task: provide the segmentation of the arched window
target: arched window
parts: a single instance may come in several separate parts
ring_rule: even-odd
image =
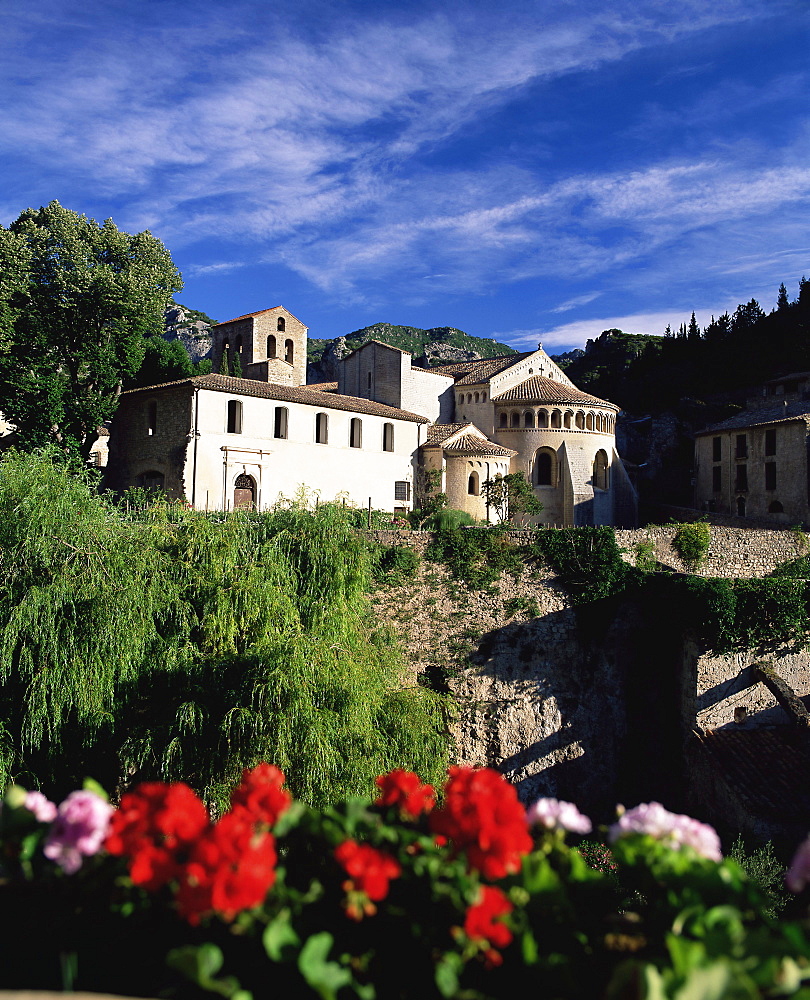
[[[468,404],[472,402],[472,395],[471,393],[467,393],[466,399]]]
[[[487,396],[486,392],[483,392],[481,395],[481,402],[486,402]]]
[[[499,418],[499,426],[504,428],[508,426],[508,417],[505,412],[501,412]]]
[[[163,473],[154,470],[150,470],[140,474],[137,479],[137,485],[142,488],[151,490],[162,489],[164,485],[165,478]]]
[[[288,435],[288,408],[276,406],[274,416],[274,438],[287,439]]]
[[[285,341],[285,356],[284,361],[290,364],[293,364],[294,352],[294,347],[293,342],[290,338]]]
[[[152,436],[156,433],[157,425],[157,400],[150,400],[147,404],[147,430],[148,436]]]
[[[585,429],[585,416],[582,411],[578,411],[575,416],[575,424],[578,429]]]
[[[536,486],[555,486],[556,456],[552,450],[546,448],[537,450],[535,455],[533,480]]]
[[[242,434],[242,402],[238,400],[229,400],[227,406],[227,433]]]
[[[520,413],[516,411],[513,411],[510,416],[510,426],[514,428],[520,426]]]
[[[736,499],[736,508],[737,516],[745,517],[746,513],[746,501],[745,497],[741,496]]]
[[[547,428],[549,423],[548,412],[544,410],[540,410],[538,413],[538,418],[537,423],[538,427]]]
[[[368,397],[371,398],[372,390],[372,373],[370,370],[367,374],[367,389]]]
[[[474,402],[477,403],[479,402],[479,393],[477,392],[475,393],[474,394]]]
[[[277,321],[277,331],[284,332],[286,326],[284,317],[279,317]]]
[[[594,430],[594,414],[590,411],[586,416],[586,429],[592,431]]]
[[[606,490],[609,488],[608,461],[608,457],[605,451],[600,449],[595,456],[593,468],[593,489]]]
[[[559,410],[553,410],[551,414],[551,428],[561,428],[561,414]]]
[[[570,429],[572,425],[572,415],[571,411],[566,411],[564,415],[564,426],[566,429]]]
[[[237,476],[234,484],[233,503],[233,509],[254,509],[256,502],[256,483],[252,476],[243,473]]]
[[[535,423],[534,418],[534,413],[531,411],[525,411],[524,414],[524,427],[533,428]]]
[[[768,513],[783,513],[784,509],[782,503],[778,501],[773,501],[768,508]]]
[[[277,344],[275,335],[270,334],[267,338],[267,359],[275,359],[277,356]]]
[[[480,495],[479,484],[479,477],[477,472],[473,471],[470,475],[468,481],[468,494],[472,496],[476,496]]]
[[[237,353],[241,353],[243,346],[243,340],[241,335],[238,335],[235,340],[234,348]]]
[[[315,432],[315,442],[324,444],[328,443],[328,415],[322,412],[317,414],[316,413]]]
[[[383,451],[390,452],[394,452],[394,425],[390,423],[385,423],[383,426]]]
[[[352,418],[350,424],[349,446],[352,448],[362,448],[362,421],[358,418]]]

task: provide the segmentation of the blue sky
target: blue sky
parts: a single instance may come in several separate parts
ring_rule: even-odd
[[[0,1],[0,224],[51,200],[129,231],[150,230],[168,246],[187,283],[178,299],[221,320],[282,303],[310,327],[310,336],[335,337],[379,320],[425,327],[450,325],[524,349],[541,340],[552,353],[576,346],[608,327],[655,334],[688,319],[693,308],[701,322],[754,296],[770,310],[782,280],[794,298],[801,275],[810,273],[810,10],[805,0],[670,0],[434,3],[300,0],[295,4],[210,0]]]

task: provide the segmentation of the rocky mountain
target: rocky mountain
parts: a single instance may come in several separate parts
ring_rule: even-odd
[[[163,338],[168,341],[179,340],[188,352],[193,362],[197,362],[209,356],[212,344],[210,330],[217,322],[204,313],[184,306],[173,301],[166,310],[164,318],[164,329]]]
[[[517,353],[515,349],[491,339],[473,337],[456,328],[446,327],[426,329],[383,323],[377,323],[333,340],[310,338],[308,349],[308,379],[309,383],[335,381],[337,377],[337,361],[371,340],[377,340],[412,353],[414,366],[429,368],[437,365]]]

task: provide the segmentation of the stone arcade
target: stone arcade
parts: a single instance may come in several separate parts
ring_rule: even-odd
[[[489,516],[481,486],[486,479],[522,470],[545,506],[540,522],[561,525],[635,525],[636,497],[615,447],[616,405],[579,391],[543,350],[423,369],[412,366],[410,354],[373,340],[341,361],[337,382],[305,386],[307,327],[281,306],[242,316],[214,328],[212,356],[216,371],[226,351],[239,354],[244,378],[211,374],[123,393],[111,432],[107,483],[119,492],[131,487],[159,488],[199,509],[266,508],[304,488],[328,501],[341,496],[354,505],[406,512],[416,505],[421,470],[439,470],[451,505],[484,520]]]

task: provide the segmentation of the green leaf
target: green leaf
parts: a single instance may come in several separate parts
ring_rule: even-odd
[[[291,925],[291,915],[289,909],[284,909],[268,924],[263,933],[262,939],[265,950],[269,958],[275,962],[289,961],[291,951],[300,945],[300,938]]]
[[[84,790],[90,791],[99,797],[105,802],[109,802],[109,795],[102,785],[94,779],[89,777],[85,777],[82,786]]]
[[[451,998],[456,995],[459,983],[459,974],[461,966],[461,958],[458,954],[450,952],[443,955],[436,965],[435,974],[436,986],[443,997]]]
[[[221,949],[212,943],[208,942],[198,946],[186,946],[171,950],[165,959],[168,965],[205,990],[232,1000],[252,1000],[252,994],[242,989],[235,977],[230,976],[219,979],[213,978],[222,967],[224,959]]]
[[[298,968],[308,985],[324,1000],[336,1000],[338,991],[352,980],[351,973],[336,962],[327,960],[333,944],[333,936],[327,932],[321,932],[310,937],[306,942],[298,958]]]

